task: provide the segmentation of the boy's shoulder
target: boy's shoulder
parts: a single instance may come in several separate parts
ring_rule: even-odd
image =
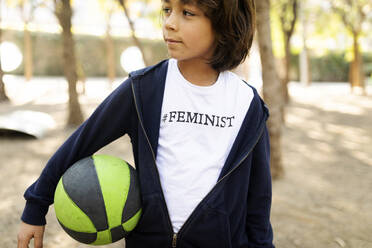
[[[231,82],[235,82],[239,87],[239,89],[240,89],[246,93],[252,94],[254,98],[258,99],[261,98],[256,88],[251,84],[244,79],[233,71],[226,71],[226,73]]]
[[[144,68],[130,72],[129,75],[130,77],[134,77],[143,76],[149,73],[154,72],[159,69],[164,69],[166,73],[166,70],[168,66],[168,59],[165,59],[154,65],[148,66]]]
[[[267,105],[264,101],[262,97],[256,88],[251,84],[236,74],[236,73],[229,71],[233,77],[237,78],[241,89],[244,89],[245,92],[249,92],[252,98],[252,102],[257,104],[251,104],[251,106],[257,108],[261,109],[263,113],[268,116],[269,114],[269,109]]]
[[[236,85],[235,91],[238,95],[237,96],[238,99],[244,98],[248,98],[252,100],[250,100],[250,105],[249,105],[253,112],[258,113],[262,113],[266,115],[267,117],[269,114],[269,109],[266,103],[265,103],[257,89],[251,84],[245,80],[240,76],[233,71],[226,71],[224,72],[229,82],[230,83],[232,83]]]

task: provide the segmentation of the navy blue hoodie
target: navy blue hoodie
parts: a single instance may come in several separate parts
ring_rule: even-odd
[[[156,154],[158,142],[161,111],[168,61],[166,60],[157,65],[136,71],[104,100],[90,117],[75,131],[50,159],[37,181],[25,191],[26,206],[22,216],[24,222],[35,225],[44,225],[46,212],[53,201],[54,191],[59,180],[65,171],[75,162],[94,153],[102,147],[125,134],[130,135],[136,167],[139,177],[143,212],[139,223],[126,239],[126,248],[164,248],[168,247],[187,248],[199,247],[204,248],[273,248],[273,234],[270,222],[271,190],[269,139],[266,123],[269,112],[254,88],[254,97],[215,186],[201,201],[181,228],[178,233],[174,233],[167,209],[156,164]]]

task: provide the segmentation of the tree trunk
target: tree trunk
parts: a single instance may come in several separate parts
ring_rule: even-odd
[[[362,90],[363,94],[366,94],[366,92],[364,80],[363,66],[363,62],[359,47],[359,35],[357,32],[353,32],[353,52],[354,58],[350,65],[349,74],[352,92],[355,88],[358,88]]]
[[[282,162],[281,149],[281,131],[282,127],[281,110],[283,103],[283,99],[282,94],[278,94],[281,90],[280,81],[277,74],[275,66],[275,60],[272,49],[271,31],[270,22],[270,0],[256,0],[256,4],[257,16],[256,14],[257,31],[262,68],[263,86],[263,92],[264,98],[270,109],[270,119],[269,117],[268,122],[270,137],[271,159],[270,161],[272,177],[275,179],[282,177],[284,173]]]
[[[284,77],[282,80],[282,89],[284,98],[286,105],[290,101],[288,89],[289,78],[290,68],[290,55],[291,57],[290,48],[291,50],[290,41],[290,36],[289,38],[286,34],[285,37],[286,35],[284,44],[285,46],[285,55],[284,64],[285,62],[284,71]]]
[[[32,77],[33,72],[32,53],[32,42],[30,32],[27,27],[28,23],[25,23],[24,28],[24,72],[24,76],[26,81],[30,81]]]
[[[300,4],[300,18],[302,26],[302,38],[303,46],[302,50],[300,54],[299,62],[300,68],[300,82],[305,86],[309,86],[311,83],[311,75],[309,59],[309,54],[307,44],[308,24],[307,15],[306,17],[305,11],[305,7],[306,2],[304,2]]]
[[[3,71],[1,65],[1,59],[0,62],[0,102],[8,101],[9,99],[6,94],[5,88],[5,84],[3,80]],[[1,41],[0,43],[1,45]]]
[[[2,69],[1,60],[1,48],[0,51],[0,102],[9,101],[9,99],[6,94],[5,85],[4,81],[3,80],[3,74],[4,74]],[[2,42],[2,29],[0,25],[0,46]],[[1,0],[0,1],[0,24],[1,22],[1,4],[2,4]]]
[[[119,2],[123,9],[128,22],[131,30],[131,35],[134,42],[136,46],[140,49],[144,63],[147,67],[149,64],[147,60],[147,56],[146,58],[145,53],[143,47],[141,43],[138,39],[135,34],[135,30],[133,22],[130,17],[128,9],[125,4],[125,1],[127,0],[119,0]]]
[[[83,122],[83,116],[79,102],[76,87],[78,78],[77,71],[74,40],[71,30],[71,26],[72,10],[70,0],[60,0],[56,2],[56,14],[58,18],[59,22],[62,27],[63,49],[64,71],[65,76],[68,82],[69,101],[68,105],[69,111],[67,121],[67,126],[77,126]]]
[[[289,97],[288,88],[289,77],[290,67],[290,63],[291,47],[290,42],[295,26],[297,19],[297,14],[298,4],[297,0],[291,0],[282,4],[280,20],[282,32],[284,37],[285,54],[284,65],[284,74],[282,79],[282,90],[284,97],[286,105],[290,101]],[[292,12],[293,15],[291,19],[285,14],[288,12]],[[284,112],[283,117],[284,119]]]
[[[306,86],[310,86],[311,84],[311,75],[309,59],[308,53],[308,49],[305,44],[300,54],[299,65],[300,63],[300,81],[302,85]]]
[[[78,77],[77,84],[78,94],[86,94],[86,77],[84,69],[82,64],[80,60],[78,59],[76,59],[76,63],[77,79]]]
[[[111,28],[107,27],[105,40],[106,48],[106,55],[107,71],[107,75],[110,86],[114,82],[116,75],[116,67],[114,49],[115,51],[114,44],[114,43],[110,33],[110,29]]]

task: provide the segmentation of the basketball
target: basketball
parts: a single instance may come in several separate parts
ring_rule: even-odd
[[[67,234],[79,242],[92,245],[102,245],[112,243],[126,237],[127,234],[135,228],[141,215],[141,205],[139,185],[135,169],[123,160],[112,156],[104,155],[94,155],[76,162],[64,173],[57,186],[54,197],[54,205],[56,216],[60,224]]]

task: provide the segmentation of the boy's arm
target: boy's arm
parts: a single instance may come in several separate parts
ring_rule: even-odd
[[[268,130],[266,126],[264,132],[254,149],[253,154],[249,188],[247,206],[247,226],[246,228],[249,239],[249,248],[273,248],[273,233],[270,221],[271,198],[272,196],[270,168],[270,148]]]
[[[108,96],[97,108],[94,112],[65,142],[50,159],[37,180],[26,191],[24,196],[27,201],[24,211],[21,218],[23,222],[33,225],[45,225],[46,222],[45,217],[49,207],[53,202],[54,194],[57,183],[63,174],[72,164],[81,159],[93,154],[102,147],[123,135],[127,133],[131,134],[133,123],[133,118],[136,117],[133,113],[133,97],[131,89],[131,82],[127,80]]]

